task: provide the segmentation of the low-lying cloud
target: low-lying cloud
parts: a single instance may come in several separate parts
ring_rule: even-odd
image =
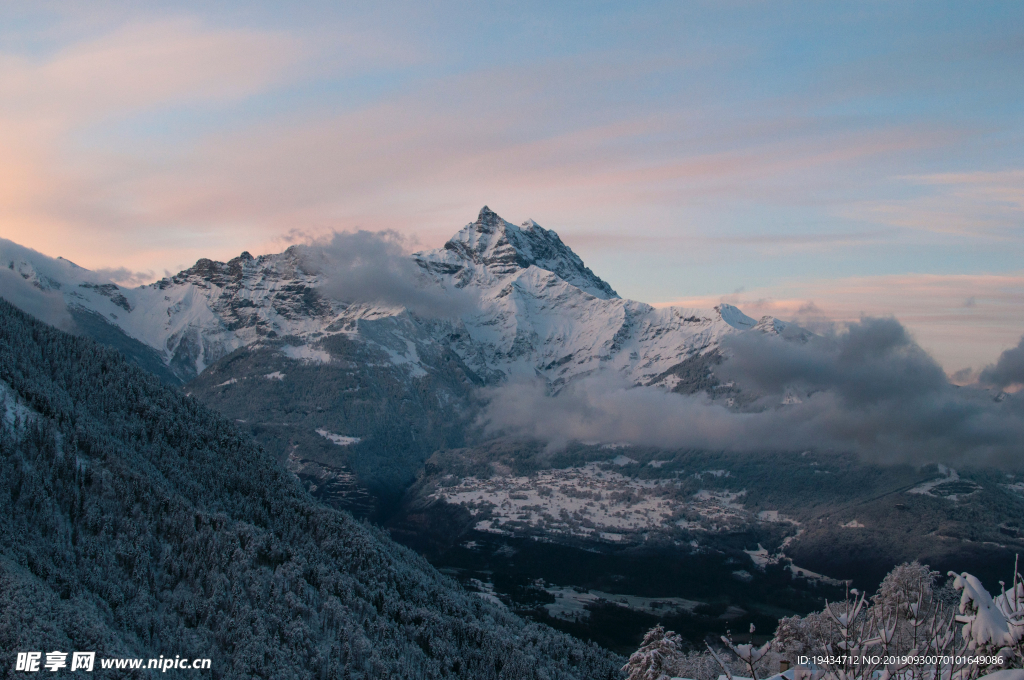
[[[67,309],[64,299],[54,282],[62,279],[67,271],[72,268],[86,275],[92,274],[66,260],[50,258],[6,239],[0,239],[0,296],[23,311],[51,325],[67,331],[76,332],[76,325]],[[32,263],[27,269],[27,263]]]
[[[76,325],[68,311],[61,294],[55,291],[45,291],[35,286],[16,272],[3,266],[0,270],[0,297],[27,313],[46,323],[66,331],[75,332]]]
[[[143,285],[152,282],[156,277],[152,271],[134,271],[124,267],[119,267],[115,268],[103,268],[91,271],[96,279],[109,281],[125,287],[134,287]]]
[[[394,231],[374,232],[360,230],[353,232],[338,232],[300,247],[305,269],[324,276],[324,282],[319,289],[322,294],[337,300],[353,303],[367,303],[404,307],[421,316],[436,318],[451,318],[471,309],[477,304],[477,298],[471,293],[462,289],[445,289],[436,281],[428,280],[424,272],[408,254],[409,240]]]
[[[722,343],[727,359],[715,371],[723,383],[731,381],[740,389],[742,408],[730,407],[703,394],[681,395],[654,388],[632,386],[619,375],[599,374],[574,383],[552,395],[542,381],[516,382],[487,391],[489,403],[481,421],[487,431],[542,440],[557,448],[572,440],[617,442],[664,447],[751,452],[816,449],[854,452],[881,462],[1018,464],[1024,451],[1024,406],[1013,394],[997,401],[994,393],[983,389],[958,387],[950,383],[940,366],[919,346],[896,319],[866,319],[849,325],[845,331],[800,342],[756,333],[739,334]]]
[[[1023,336],[1017,346],[1002,352],[998,360],[981,371],[979,378],[981,384],[1003,389],[1008,387],[1024,385],[1024,338]]]

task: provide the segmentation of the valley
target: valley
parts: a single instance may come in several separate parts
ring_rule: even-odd
[[[482,447],[434,453],[399,513],[388,523],[393,537],[425,554],[435,565],[458,578],[466,587],[533,617],[615,649],[627,649],[642,632],[661,620],[697,644],[709,633],[754,625],[770,631],[778,618],[820,609],[826,597],[834,600],[849,584],[862,589],[875,588],[892,564],[919,559],[940,570],[966,564],[984,578],[994,579],[1024,545],[1016,531],[1024,505],[1011,477],[990,473],[959,473],[946,467],[898,468],[867,465],[853,458],[811,453],[767,455],[752,462],[749,456],[576,444],[552,455],[543,446],[494,441]],[[948,484],[953,477],[976,492],[959,496],[921,493]]]

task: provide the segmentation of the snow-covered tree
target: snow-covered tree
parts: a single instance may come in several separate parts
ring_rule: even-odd
[[[935,578],[939,576],[939,572],[933,572],[926,566],[915,561],[897,566],[885,577],[879,587],[878,591],[871,599],[874,606],[883,608],[885,612],[892,613],[900,606],[908,607],[913,602],[931,603],[933,599],[933,585]]]
[[[673,677],[675,667],[680,660],[682,645],[682,640],[679,635],[671,631],[667,631],[659,624],[647,632],[640,648],[630,656],[627,664],[623,666],[622,670],[627,673],[628,680],[669,680]]]
[[[707,651],[691,651],[679,657],[674,667],[674,672],[676,676],[693,680],[716,680],[722,673],[721,665]]]

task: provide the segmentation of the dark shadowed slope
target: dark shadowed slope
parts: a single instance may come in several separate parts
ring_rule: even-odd
[[[542,626],[530,624],[463,590],[386,536],[312,500],[275,461],[232,424],[96,343],[45,326],[0,300],[0,644],[3,673],[13,674],[15,652],[32,650],[95,651],[98,657],[212,657],[213,677],[334,678],[615,678],[623,660]]]

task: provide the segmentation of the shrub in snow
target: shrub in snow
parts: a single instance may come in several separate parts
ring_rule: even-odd
[[[1022,639],[1024,635],[1024,603],[1022,599],[1024,588],[1016,573],[1011,591],[1003,590],[997,601],[993,599],[977,578],[965,572],[961,574],[949,573],[954,579],[954,588],[962,593],[956,621],[963,624],[961,635],[970,651],[977,655],[994,655],[1011,656],[1020,661],[1022,654]]]
[[[679,658],[677,663],[673,666],[675,676],[695,680],[716,680],[722,674],[721,667],[712,655],[704,651],[690,651]],[[739,668],[733,668],[734,673],[740,672]]]
[[[622,669],[627,675],[628,680],[673,680],[677,678],[686,678],[690,680],[716,680],[722,673],[723,663],[726,668],[726,674],[731,677],[750,672],[748,665],[738,660],[725,659],[712,653],[697,651],[682,652],[684,642],[679,635],[658,625],[645,635],[641,648],[631,655],[628,662]],[[756,678],[764,678],[771,674],[769,670],[774,662],[774,667],[778,666],[778,654],[770,651],[767,656],[755,655]],[[746,648],[745,644],[737,648]]]
[[[802,655],[809,655],[812,651],[827,648],[834,642],[839,641],[834,639],[834,630],[829,616],[824,612],[815,612],[803,617],[797,616],[784,618],[779,621],[773,643],[774,649],[780,653],[780,657],[791,661]]]
[[[722,643],[736,656],[751,680],[757,680],[771,674],[768,670],[769,662],[774,660],[777,667],[777,660],[770,655],[772,644],[771,640],[759,648],[752,644],[736,644],[730,636],[721,636]],[[712,647],[708,644],[708,652],[718,663],[729,680],[733,680],[734,675],[729,666]],[[750,628],[751,638],[755,630],[755,626],[751,623]]]

